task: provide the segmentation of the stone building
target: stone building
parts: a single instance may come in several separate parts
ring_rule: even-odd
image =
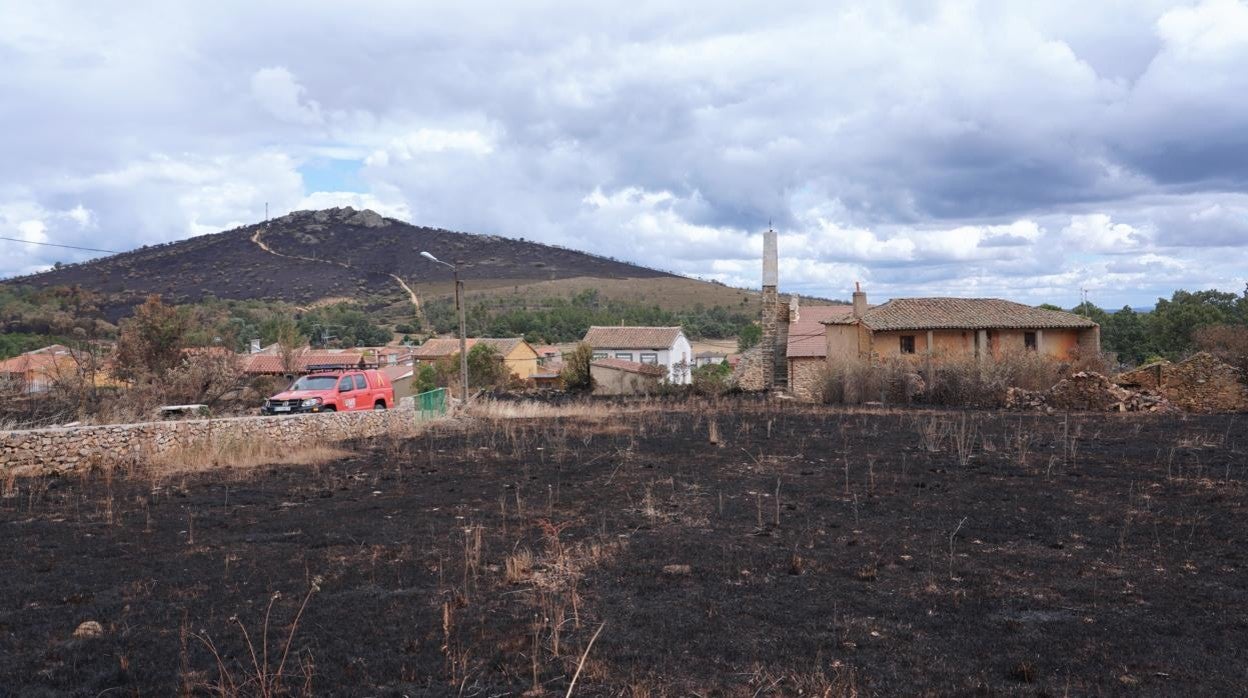
[[[1005,300],[986,298],[898,298],[876,306],[868,306],[865,292],[858,287],[853,294],[852,314],[823,322],[827,329],[827,356],[829,361],[872,360],[916,356],[939,359],[973,356],[981,360],[999,359],[1014,352],[1033,351],[1064,359],[1078,352],[1100,353],[1100,326],[1088,318],[1064,311],[1039,308]]]
[[[787,382],[788,391],[795,397],[810,401],[820,401],[822,397],[827,365],[827,346],[825,322],[837,320],[852,315],[852,305],[816,305],[800,307],[796,294],[790,301],[788,333],[786,342]]]

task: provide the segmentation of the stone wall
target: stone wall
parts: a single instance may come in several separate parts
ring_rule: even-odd
[[[1158,363],[1119,375],[1115,381],[1127,387],[1152,389],[1164,396],[1171,403],[1189,412],[1227,412],[1248,410],[1248,390],[1238,369],[1221,361],[1209,353],[1201,352],[1183,361],[1175,363]]]
[[[761,391],[768,388],[768,376],[772,368],[772,358],[760,343],[741,354],[733,375],[732,379],[737,388],[747,391]]]
[[[51,428],[34,430],[0,431],[0,475],[70,473],[98,466],[121,465],[162,453],[176,447],[186,447],[221,438],[263,439],[276,443],[294,443],[310,440],[337,440],[373,436],[409,427],[418,419],[414,410],[399,408],[382,411],[154,422],[133,424]]]
[[[827,361],[822,357],[807,357],[788,359],[789,379],[788,387],[790,394],[799,399],[814,402],[822,402],[826,376]]]
[[[771,388],[774,384],[775,353],[778,349],[778,339],[777,332],[779,304],[779,296],[775,286],[764,286],[762,291],[761,318],[762,337],[758,345],[762,353],[766,358],[767,366],[762,378],[762,385],[758,388],[749,388],[761,390]]]

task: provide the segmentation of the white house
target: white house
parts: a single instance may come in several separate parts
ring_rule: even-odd
[[[677,384],[688,384],[691,380],[691,368],[693,360],[691,346],[680,327],[649,327],[593,326],[588,331],[583,341],[592,347],[594,359],[608,358],[645,364],[657,364],[667,368],[669,382]]]

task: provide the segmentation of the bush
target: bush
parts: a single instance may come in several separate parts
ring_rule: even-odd
[[[469,350],[467,359],[470,385],[476,388],[493,388],[505,383],[509,373],[502,356],[495,348],[486,344],[478,343]]]
[[[563,381],[566,389],[570,391],[585,391],[592,390],[593,382],[590,367],[593,357],[593,349],[587,344],[581,341],[573,351],[565,355],[565,364],[562,374]]]
[[[732,367],[726,362],[716,364],[709,364],[695,368],[692,372],[692,388],[695,393],[708,396],[717,396],[728,392],[731,388]]]
[[[1081,356],[1075,353],[1066,361],[1033,352],[1017,352],[984,363],[971,356],[935,360],[930,363],[899,358],[875,362],[851,361],[830,364],[825,370],[822,389],[823,402],[831,404],[860,404],[866,402],[878,402],[886,404],[908,404],[913,401],[942,406],[993,408],[1004,406],[1008,388],[1016,387],[1034,391],[1044,391],[1078,371],[1092,371],[1108,375],[1111,362],[1107,356],[1099,354]]]
[[[432,364],[422,364],[416,372],[415,379],[415,389],[417,393],[427,392],[438,388],[438,377],[437,370]]]

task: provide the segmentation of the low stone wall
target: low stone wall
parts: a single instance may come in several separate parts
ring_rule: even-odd
[[[417,416],[411,408],[380,411],[154,422],[133,424],[51,428],[34,430],[0,431],[0,475],[70,473],[98,466],[132,463],[177,447],[187,447],[213,439],[264,439],[274,443],[291,444],[311,440],[338,440],[374,436],[407,428],[416,422]]]

